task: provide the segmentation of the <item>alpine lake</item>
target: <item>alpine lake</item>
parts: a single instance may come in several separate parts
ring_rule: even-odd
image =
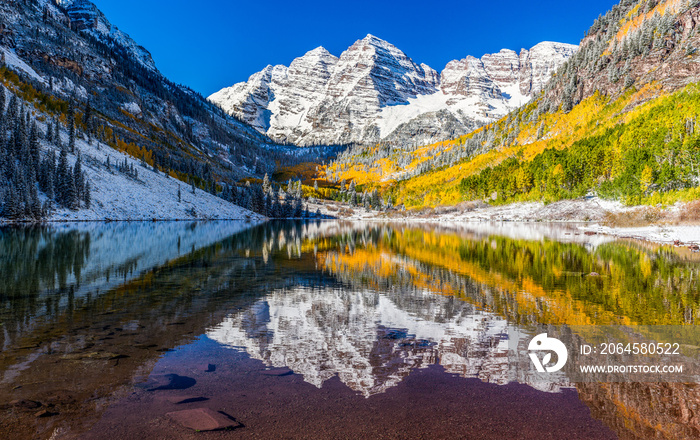
[[[514,359],[512,334],[529,337],[548,329],[599,327],[670,326],[692,329],[700,312],[700,256],[684,248],[582,233],[572,224],[510,223],[433,224],[324,221],[251,224],[242,222],[142,222],[82,223],[0,228],[0,438],[7,439],[411,438],[515,439],[700,439],[700,386],[693,382],[572,381],[565,371],[546,380],[534,375],[527,356]],[[700,342],[686,343],[683,350],[700,350]]]

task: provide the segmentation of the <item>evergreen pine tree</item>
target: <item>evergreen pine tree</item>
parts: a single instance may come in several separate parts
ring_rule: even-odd
[[[254,195],[250,189],[251,188],[246,188],[248,189],[247,193],[248,193],[246,209],[255,212],[255,204]]]
[[[3,205],[3,213],[6,218],[10,219],[14,219],[18,218],[20,213],[19,208],[18,194],[13,185],[5,193],[5,199]]]
[[[48,166],[45,168],[44,183],[45,181],[43,190],[49,200],[55,200],[55,195],[54,189],[55,187],[54,182],[54,178],[53,173],[49,170]]]
[[[15,94],[11,94],[11,98],[10,99],[5,117],[8,119],[8,123],[14,122],[16,118],[19,111],[19,105],[17,96]]]
[[[82,200],[83,196],[84,177],[82,171],[82,161],[80,155],[78,155],[73,172],[73,181],[75,185],[76,192],[75,196],[76,200]]]
[[[283,217],[282,212],[282,208],[281,206],[278,192],[273,189],[272,190],[271,194],[272,200],[271,217],[274,218],[281,218]]]
[[[3,118],[4,116],[6,101],[5,88],[2,86],[0,86],[0,118]]]
[[[32,185],[32,189],[30,193],[31,201],[31,215],[33,219],[37,220],[41,220],[43,217],[42,206],[37,193],[36,186]]]
[[[50,120],[48,123],[47,121],[47,129],[45,135],[45,140],[50,143],[54,143],[53,140],[53,134],[54,132],[52,124]]]
[[[271,196],[269,192],[265,194],[264,203],[264,211],[262,214],[268,217],[272,217],[272,211]]]
[[[24,190],[21,193],[21,201],[20,218],[28,219],[32,219],[32,212],[31,193],[28,187],[25,186]]]
[[[356,206],[358,201],[357,202],[356,186],[354,180],[350,183],[348,194],[349,194],[349,202],[352,206]]]
[[[263,183],[263,190],[265,194],[266,195],[270,193],[271,187],[270,180],[268,175],[267,172],[264,176]]]
[[[94,131],[92,125],[92,109],[90,101],[88,99],[84,113],[83,118],[83,123],[85,124],[88,137],[88,141],[91,141],[92,136]]]
[[[65,149],[61,149],[56,172],[56,179],[55,183],[56,191],[56,199],[58,203],[64,206],[68,206],[68,199],[70,182],[69,181],[69,174],[67,158],[67,152]]]
[[[303,214],[303,202],[301,198],[295,198],[294,203],[294,208],[293,217],[297,218],[301,218]]]
[[[50,217],[52,210],[52,203],[50,199],[46,200],[45,200],[42,206],[42,218],[46,218]]]
[[[75,124],[75,120],[74,107],[71,101],[68,112],[67,121],[69,133],[69,149],[71,153],[75,152],[76,131]]]
[[[381,204],[379,194],[377,189],[374,189],[371,195],[371,202],[370,202],[373,209],[377,210],[379,209]]]
[[[254,210],[255,212],[265,214],[265,199],[266,197],[263,189],[261,185],[256,185],[253,189],[254,197],[255,201],[254,205],[255,209]]]
[[[53,123],[54,128],[53,141],[56,146],[60,149],[62,146],[60,135],[60,129],[58,121],[54,121],[54,125]]]
[[[74,176],[73,170],[69,168],[68,173],[66,177],[66,207],[70,209],[74,210],[79,208],[79,200],[77,196],[78,194],[76,182]]]
[[[83,197],[85,204],[85,206],[88,210],[91,206],[91,189],[89,181],[86,181],[85,186]]]
[[[38,128],[35,121],[33,122],[31,128],[29,142],[29,151],[31,158],[31,164],[35,171],[38,171],[38,167],[40,159],[40,152],[39,139]]]

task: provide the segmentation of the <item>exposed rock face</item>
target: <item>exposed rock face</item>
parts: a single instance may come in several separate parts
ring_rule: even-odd
[[[263,133],[270,129],[270,111],[265,108],[268,105],[275,99],[275,95],[273,91],[273,84],[278,84],[280,80],[286,75],[287,68],[283,66],[274,66],[268,65],[265,69],[251,76],[247,83],[239,83],[229,89],[223,91],[222,97],[229,99],[235,97],[243,97],[236,101],[228,111],[256,128]]]
[[[324,93],[334,69],[339,59],[320,47],[309,52],[303,56],[293,61],[275,88],[280,90],[280,95],[273,108],[275,122],[271,131],[274,135],[284,139],[286,135],[284,127],[291,126],[295,131],[294,136],[303,136],[308,127],[304,127],[303,123],[308,121],[308,111],[324,99]],[[295,127],[295,121],[300,123]]]
[[[487,99],[497,99],[501,97],[500,91],[486,70],[485,65],[482,60],[469,56],[462,60],[451,61],[442,72],[441,79],[441,90],[447,95],[453,95],[449,102],[457,102],[463,97],[478,96]]]
[[[213,94],[209,99],[274,139],[303,145],[320,144],[371,143],[381,140],[399,143],[414,143],[418,134],[421,142],[431,142],[461,135],[503,116],[512,109],[527,102],[533,94],[539,92],[553,71],[575,52],[577,46],[546,42],[517,54],[509,49],[479,58],[470,57],[450,62],[441,74],[424,64],[417,64],[396,47],[372,35],[355,43],[337,58],[320,47],[293,61],[290,66],[271,66],[251,76],[247,82],[237,84]]]
[[[563,45],[558,43],[548,42],[544,42],[538,44],[528,51],[524,49],[521,52],[519,57],[520,67],[520,93],[523,95],[530,95],[538,93],[542,90],[554,71],[560,67],[568,58],[572,56],[577,48],[577,46]]]
[[[268,148],[272,143],[257,130],[225,114],[194,91],[171,81],[158,71],[149,52],[112,24],[94,4],[87,0],[38,0],[34,1],[0,1],[0,52],[7,66],[27,80],[43,84],[42,92],[71,103],[77,109],[84,109],[89,104],[95,118],[90,125],[96,130],[103,125],[111,127],[115,137],[149,150],[158,163],[167,168],[189,173],[204,169],[206,161],[212,168],[212,174],[218,178],[230,175],[232,179],[271,172],[279,155],[290,150],[278,147]]]
[[[57,4],[66,11],[71,21],[71,27],[77,30],[85,31],[91,34],[99,40],[111,45],[116,45],[124,49],[136,58],[139,62],[152,71],[156,70],[155,64],[150,54],[146,49],[139,45],[127,34],[121,31],[110,23],[99,9],[92,2],[85,0],[58,0]]]

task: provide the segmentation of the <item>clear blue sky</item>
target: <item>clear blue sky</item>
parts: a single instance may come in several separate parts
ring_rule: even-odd
[[[546,0],[534,2],[511,0],[462,1],[458,0],[414,1],[355,0],[350,2],[270,0],[265,1],[209,0],[93,0],[112,23],[128,33],[140,44],[151,52],[159,69],[172,80],[189,86],[206,96],[222,88],[244,80],[269,64],[289,64],[293,59],[318,46],[323,46],[337,56],[355,41],[371,33],[395,45],[418,63],[424,62],[440,72],[450,60],[496,52],[502,48],[517,50],[530,47],[545,40],[577,44],[596,17],[616,4],[617,0],[591,0],[576,2]]]

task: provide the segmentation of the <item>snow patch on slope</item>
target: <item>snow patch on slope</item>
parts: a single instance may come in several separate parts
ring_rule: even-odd
[[[449,110],[454,114],[459,115],[459,119],[468,118],[482,125],[490,122],[494,119],[490,115],[494,113],[505,114],[514,108],[509,106],[507,100],[490,98],[485,101],[480,97],[474,96],[467,97],[454,102],[454,97],[441,91],[439,91],[431,95],[422,95],[408,99],[408,104],[383,107],[379,113],[377,122],[382,138],[388,136],[402,124],[418,117],[423,114],[435,112],[445,109]],[[523,97],[519,95],[519,99],[525,103],[529,98],[523,101]]]
[[[0,50],[5,55],[5,61],[6,65],[14,70],[24,73],[28,75],[34,79],[40,82],[45,84],[46,82],[43,77],[42,77],[31,67],[17,56],[14,51],[12,51],[4,47],[0,46]]]
[[[76,151],[81,153],[83,169],[91,186],[91,208],[77,211],[61,208],[56,211],[49,220],[56,221],[85,220],[104,220],[201,219],[230,219],[261,220],[263,217],[199,189],[193,194],[190,186],[161,172],[156,173],[149,167],[143,167],[139,160],[97,142],[89,143],[83,140],[76,140]],[[125,162],[130,166],[133,165],[138,170],[138,180],[116,170],[116,164]],[[69,154],[69,164],[73,167],[78,156]],[[68,142],[67,137],[62,133],[64,145]],[[177,200],[179,186],[181,201]],[[110,167],[105,166],[109,156]]]

